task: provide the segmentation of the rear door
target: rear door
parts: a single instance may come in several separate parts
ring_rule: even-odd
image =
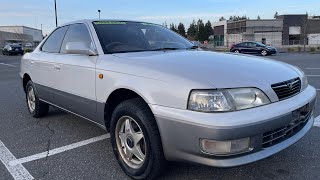
[[[66,47],[67,43],[72,42],[81,42],[85,43],[88,47],[92,46],[95,47],[94,43],[92,40],[91,34],[86,24],[79,23],[81,24],[71,24],[65,36],[61,47],[60,54],[61,58],[57,58],[55,62],[55,87],[57,90],[55,93],[55,104],[77,114],[92,120],[96,120],[96,103],[95,80],[95,67],[98,56],[92,56],[80,54],[68,54],[66,51]]]
[[[248,53],[249,49],[248,51],[248,46],[246,42],[243,42],[239,44],[239,49],[241,53]]]
[[[248,47],[249,51],[248,49],[249,53],[260,53],[260,47],[258,47],[256,43],[252,42],[248,42],[249,49]]]
[[[64,26],[57,29],[52,33],[50,35],[42,46],[39,52],[31,53],[31,58],[29,61],[30,76],[36,87],[40,99],[47,101],[51,103],[54,101],[53,92],[54,87],[55,89],[55,78],[56,80],[55,73],[55,62],[59,57],[59,53],[63,39],[68,28],[68,26]]]

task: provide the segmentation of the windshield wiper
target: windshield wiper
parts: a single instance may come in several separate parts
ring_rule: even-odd
[[[198,49],[200,47],[195,45],[193,46],[192,46],[186,49]]]
[[[159,51],[172,50],[179,50],[182,48],[174,48],[167,47],[163,48],[153,49],[150,51]]]

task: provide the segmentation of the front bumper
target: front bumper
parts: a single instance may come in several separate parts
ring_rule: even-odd
[[[161,106],[151,105],[152,110],[155,115],[159,128],[162,140],[163,147],[165,155],[168,160],[193,162],[206,165],[220,167],[230,167],[250,163],[265,158],[282,150],[293,144],[303,137],[313,126],[314,118],[312,113],[316,95],[316,91],[313,87],[309,86],[304,91],[293,97],[282,101],[259,107],[240,111],[225,113],[204,113],[170,108]],[[238,155],[221,157],[207,154],[203,152],[200,147],[200,139],[209,139],[222,141],[250,137],[254,151]],[[278,129],[292,123],[293,117],[293,112],[307,104],[311,104],[311,113],[303,127],[297,132],[283,141],[268,147],[262,145],[264,134]]]
[[[268,50],[268,54],[271,54],[269,55],[273,54],[277,54],[277,51],[274,49],[270,49],[272,50]]]

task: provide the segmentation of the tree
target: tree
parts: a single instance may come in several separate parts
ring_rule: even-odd
[[[186,33],[184,25],[185,24],[179,23],[178,28],[178,33],[183,36],[185,37],[186,35]]]
[[[168,28],[167,22],[165,21],[162,25],[167,28]]]
[[[195,39],[197,34],[197,30],[198,32],[197,27],[195,20],[193,20],[193,21],[190,25],[187,31],[187,35],[190,36],[187,38],[194,39]]]
[[[206,37],[206,31],[205,26],[202,20],[200,18],[197,23],[197,24],[198,29],[197,38],[199,41],[203,41],[207,40],[208,37]]]
[[[176,26],[175,24],[174,26],[173,22],[171,25],[170,23],[170,29],[175,32],[178,32],[178,30]]]
[[[260,16],[258,14],[257,20],[261,20]]]
[[[277,11],[274,16],[275,19],[279,16]]]
[[[223,21],[226,20],[223,16],[219,18],[219,21]]]
[[[206,34],[205,35],[207,41],[212,34],[213,36],[213,30],[211,22],[210,23],[209,19],[205,25],[205,32]]]
[[[234,20],[232,15],[231,17],[230,15],[229,20],[233,21]]]

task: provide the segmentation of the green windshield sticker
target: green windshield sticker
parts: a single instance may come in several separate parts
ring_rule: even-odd
[[[126,24],[126,22],[112,21],[96,21],[98,22],[94,22],[94,24],[108,24],[112,25],[117,24]]]
[[[159,26],[160,25],[149,23],[140,23],[143,25],[155,26]]]

